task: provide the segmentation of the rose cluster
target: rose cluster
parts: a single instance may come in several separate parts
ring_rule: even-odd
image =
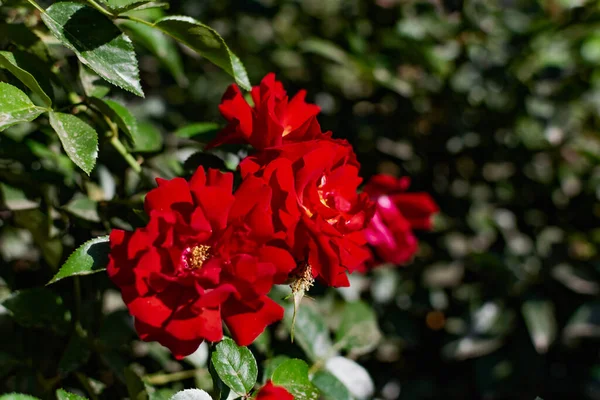
[[[223,335],[223,322],[238,345],[249,345],[270,324],[283,318],[283,309],[267,296],[274,284],[309,284],[315,279],[328,286],[340,287],[349,285],[347,273],[363,271],[381,261],[401,264],[410,260],[418,247],[412,229],[429,229],[431,216],[438,208],[428,195],[420,193],[405,193],[409,180],[382,175],[375,176],[360,193],[359,163],[351,146],[346,140],[334,139],[329,131],[323,133],[316,118],[320,107],[305,102],[305,92],[301,91],[290,99],[280,82],[270,73],[251,92],[253,105],[248,104],[238,86],[233,85],[227,90],[219,107],[228,124],[206,148],[212,148],[226,143],[249,144],[255,150],[240,163],[241,184],[233,190],[234,174],[199,168],[190,179],[157,180],[158,186],[146,195],[145,210],[149,218],[147,226],[131,232],[116,229],[111,232],[108,274],[121,291],[142,341],[157,341],[170,349],[176,358],[182,358],[196,350],[202,341],[220,341]]]

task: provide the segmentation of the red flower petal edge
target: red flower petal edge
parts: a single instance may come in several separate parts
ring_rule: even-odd
[[[274,283],[280,283],[296,265],[292,255],[271,243],[275,232],[270,220],[272,191],[263,181],[250,177],[232,194],[233,174],[199,168],[189,182],[181,178],[170,180],[157,179],[158,187],[148,193],[145,200],[145,209],[149,216],[148,226],[128,232],[116,229],[111,232],[108,271],[109,277],[121,290],[123,299],[135,321],[135,328],[143,341],[156,341],[169,348],[176,358],[182,358],[196,350],[203,340],[218,341],[223,337],[222,324],[224,320],[238,345],[249,345],[270,324],[283,318],[283,309],[266,296]]]
[[[410,261],[418,249],[418,242],[413,232],[414,229],[431,229],[431,216],[440,210],[428,193],[406,193],[411,181],[405,177],[398,179],[388,175],[374,175],[365,186],[364,190],[376,204],[375,212],[366,229],[366,238],[368,242],[374,249],[376,256],[380,261],[401,264]]]
[[[263,78],[259,86],[252,87],[251,95],[254,105],[248,104],[238,86],[234,84],[229,87],[223,97],[219,108],[228,124],[206,148],[211,148],[227,143],[248,143],[258,150],[296,141],[313,139],[322,135],[320,127],[315,117],[321,111],[318,106],[305,102],[306,91],[302,90],[290,99],[285,91],[281,82],[277,81],[273,73],[270,73]]]
[[[293,394],[290,394],[284,387],[274,385],[271,381],[268,381],[259,391],[254,400],[294,400]]]

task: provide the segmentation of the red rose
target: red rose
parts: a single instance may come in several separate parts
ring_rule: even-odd
[[[231,85],[223,96],[219,109],[229,123],[207,147],[211,148],[226,143],[248,143],[258,150],[290,142],[313,139],[323,134],[315,117],[320,111],[320,107],[305,102],[306,91],[302,90],[289,100],[281,82],[277,81],[274,74],[270,73],[264,77],[259,86],[254,86],[251,92],[254,106],[248,104],[237,85]]]
[[[372,214],[372,204],[367,194],[356,194],[362,179],[358,176],[359,164],[351,147],[346,141],[329,139],[295,143],[268,149],[246,158],[240,166],[243,177],[256,176],[264,180],[273,189],[272,204],[275,229],[280,240],[285,242],[299,262],[299,266],[309,264],[313,277],[319,277],[330,286],[348,286],[349,282],[346,273],[356,270],[370,257],[363,230]]]
[[[123,298],[135,320],[135,327],[143,341],[157,341],[168,348],[179,359],[195,351],[203,340],[218,341],[222,339],[222,320],[227,325],[237,344],[248,345],[270,324],[284,317],[282,308],[266,296],[274,283],[282,283],[296,264],[289,253],[270,244],[274,231],[270,218],[271,189],[261,180],[249,177],[232,196],[233,175],[199,168],[189,182],[181,178],[170,180],[157,179],[158,187],[148,193],[145,200],[145,209],[150,218],[146,227],[130,232],[114,229],[110,236],[111,253],[109,258],[108,275],[121,290]]]
[[[286,389],[280,386],[276,386],[269,380],[259,391],[254,400],[294,400],[293,395],[289,393]]]
[[[366,230],[367,241],[374,249],[377,255],[382,261],[398,264],[402,264],[410,260],[418,250],[418,243],[412,229],[431,229],[431,216],[440,210],[433,199],[426,193],[405,193],[411,181],[406,177],[398,179],[388,175],[376,175],[365,185],[364,190],[376,203],[376,211]]]

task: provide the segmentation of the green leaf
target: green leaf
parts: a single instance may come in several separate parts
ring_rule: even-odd
[[[42,15],[42,19],[48,28],[63,44],[74,52],[82,63],[94,70],[97,74],[109,82],[142,97],[144,96],[139,80],[138,64],[131,40],[114,25],[111,20],[98,11],[79,3],[69,2],[58,2],[49,7]]]
[[[70,114],[50,112],[50,124],[58,135],[65,151],[71,160],[85,172],[89,175],[94,167],[98,153],[98,136],[95,130],[89,125],[78,118]]]
[[[343,383],[338,380],[335,376],[330,373],[326,371],[318,371],[312,378],[312,382],[319,390],[323,396],[328,399],[335,400],[353,400],[353,398]]]
[[[341,322],[336,334],[336,347],[350,350],[353,354],[358,355],[366,354],[376,348],[382,336],[378,327],[376,315],[372,309],[365,303],[360,301],[345,304],[341,319]]]
[[[264,365],[263,380],[263,385],[266,381],[271,379],[273,373],[277,368],[280,365],[284,362],[290,359],[288,356],[280,355],[265,361]]]
[[[100,111],[111,119],[127,137],[130,142],[135,143],[135,139],[137,135],[138,126],[136,118],[131,113],[125,106],[113,100],[107,99],[102,99],[93,97],[89,99],[92,104],[97,107]]]
[[[63,389],[58,389],[56,392],[57,400],[87,400],[86,398],[72,393],[67,392]]]
[[[137,131],[134,137],[135,143],[130,150],[134,152],[155,152],[161,150],[163,145],[163,138],[161,132],[150,122],[143,121],[139,123]]]
[[[82,219],[94,222],[100,222],[100,218],[98,214],[97,207],[97,202],[90,199],[82,195],[76,195],[70,202],[63,207],[66,210],[70,213]]]
[[[373,382],[369,374],[366,369],[354,361],[345,357],[337,356],[329,359],[325,364],[325,370],[330,373],[346,387],[351,396],[360,399],[369,399],[373,398],[375,387]]]
[[[0,182],[0,192],[2,195],[3,203],[8,209],[13,210],[22,210],[31,209],[39,207],[39,201],[33,201],[27,198],[26,194],[21,190],[5,184]]]
[[[177,81],[180,86],[187,86],[188,81],[184,73],[183,64],[178,50],[173,40],[160,31],[149,26],[131,21],[124,21],[119,25],[124,27],[129,36],[137,43],[139,43],[159,59],[169,71]]]
[[[108,262],[108,255],[110,251],[109,236],[101,236],[86,242],[73,252],[57,273],[48,284],[54,283],[66,277],[92,274],[104,270]]]
[[[95,73],[84,65],[80,63],[79,66],[79,78],[85,94],[89,97],[101,98],[107,95],[110,91],[110,87]]]
[[[37,94],[46,105],[51,106],[53,101],[50,98],[42,88],[34,76],[26,70],[24,68],[25,58],[20,55],[15,56],[12,52],[0,51],[0,65],[8,70],[32,91]]]
[[[211,122],[201,122],[199,123],[194,123],[178,129],[174,133],[177,137],[190,138],[199,135],[216,131],[220,128],[219,124]]]
[[[0,400],[39,400],[39,398],[24,394],[14,393],[11,393],[3,395],[0,396]]]
[[[547,352],[549,347],[555,339],[557,330],[556,319],[554,313],[554,307],[551,301],[544,300],[530,300],[522,304],[522,312],[532,341],[538,353],[542,354]]]
[[[299,359],[290,359],[279,365],[274,371],[271,379],[274,385],[281,386],[293,395],[295,400],[317,400],[319,397],[319,390],[310,382],[308,374],[308,365],[303,361]]]
[[[169,16],[156,21],[154,26],[186,45],[206,58],[210,61],[223,69],[233,77],[238,85],[247,90],[251,90],[251,85],[248,78],[247,73],[243,65],[239,59],[228,47],[220,35],[213,29],[208,26],[201,23],[192,18],[184,16]]]
[[[52,291],[46,288],[36,288],[13,292],[10,296],[1,303],[11,314],[14,320],[19,324],[25,327],[40,328],[48,328],[60,334],[64,334],[68,329],[68,311],[64,305],[61,297]]]
[[[211,356],[211,361],[215,370],[223,382],[237,394],[243,396],[250,392],[257,380],[258,370],[255,358],[247,347],[239,346],[230,338],[225,337],[216,347],[216,349]]]
[[[334,352],[327,326],[322,315],[315,308],[312,304],[306,302],[301,304],[297,311],[294,338],[312,361],[316,361],[331,356]],[[291,327],[294,304],[289,303],[285,305],[285,312],[284,321],[289,330]]]
[[[212,379],[213,389],[217,400],[227,400],[231,393],[231,389],[223,382],[215,368],[214,364],[212,361],[208,363],[208,368],[210,375]]]
[[[32,121],[38,117],[39,115],[48,110],[34,105],[27,95],[17,88],[4,82],[0,82],[0,132],[11,126],[19,123]]]

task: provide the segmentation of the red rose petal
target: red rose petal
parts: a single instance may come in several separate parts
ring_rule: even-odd
[[[266,296],[264,296],[251,303],[246,303],[233,299],[229,299],[222,307],[222,316],[234,339],[239,346],[248,346],[263,332],[266,326],[282,319],[284,314],[283,308]]]

